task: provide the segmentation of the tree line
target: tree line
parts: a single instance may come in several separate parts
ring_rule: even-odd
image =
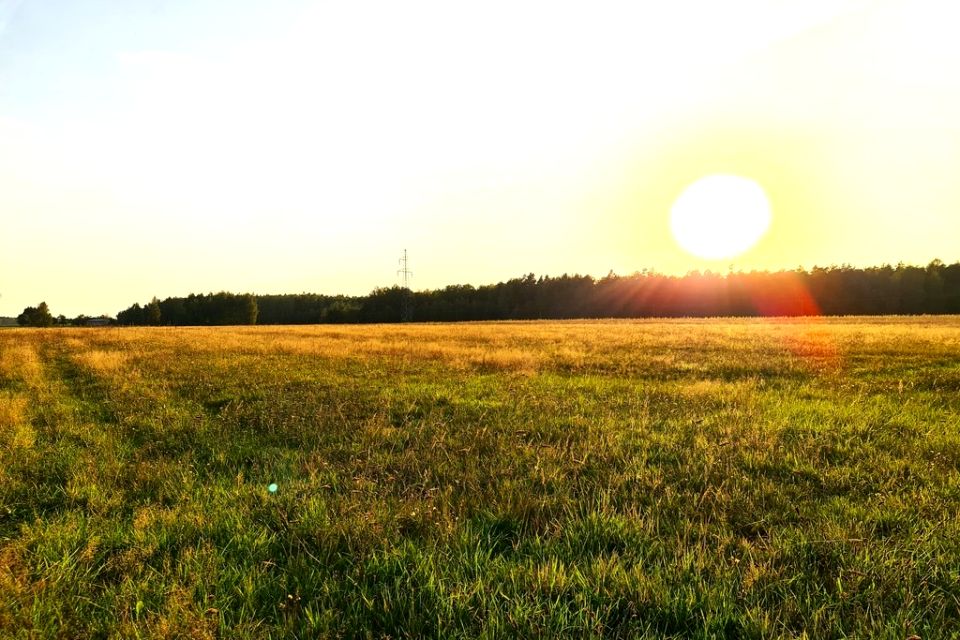
[[[150,301],[144,305],[136,304],[116,315],[118,324],[139,325],[301,324],[398,322],[409,307],[415,321],[669,317],[960,314],[960,263],[947,265],[936,259],[925,267],[904,265],[861,268],[846,266],[793,270],[716,273],[708,271],[675,276],[646,271],[622,276],[612,273],[598,279],[583,275],[539,276],[532,274],[487,286],[453,285],[440,289],[414,292],[401,287],[379,288],[365,296],[302,294],[268,295],[218,293]]]
[[[92,317],[82,314],[70,319],[63,315],[53,316],[46,302],[41,302],[35,307],[27,307],[14,319],[19,326],[40,327],[63,326],[87,326],[92,324],[101,325],[115,324],[115,320],[105,315]]]
[[[124,325],[236,325],[256,324],[258,317],[258,305],[256,297],[251,294],[236,294],[222,292],[214,294],[192,294],[186,297],[170,297],[161,301],[155,297],[143,306],[137,303],[117,314],[117,324]]]

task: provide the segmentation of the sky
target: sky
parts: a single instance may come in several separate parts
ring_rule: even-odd
[[[0,315],[12,315],[45,300],[55,315],[111,315],[137,301],[208,292],[361,294],[398,283],[398,258],[408,250],[414,289],[493,283],[530,273],[551,275],[782,268],[960,261],[960,40],[953,35],[960,11],[944,0],[677,0],[670,2],[382,1],[214,0],[0,0]],[[689,183],[716,173],[747,177],[763,187],[772,208],[770,229],[753,248],[734,258],[710,261],[687,253],[670,233],[670,206]]]

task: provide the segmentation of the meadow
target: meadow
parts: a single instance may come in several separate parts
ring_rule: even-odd
[[[859,638],[960,638],[960,318],[893,318],[531,322],[430,325],[2,330],[0,334],[0,638]]]

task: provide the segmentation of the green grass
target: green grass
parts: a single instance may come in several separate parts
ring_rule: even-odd
[[[627,638],[960,638],[960,319],[902,318],[786,322],[753,320],[531,323],[424,326],[9,330],[0,333],[0,637],[21,638],[405,638],[593,637]]]

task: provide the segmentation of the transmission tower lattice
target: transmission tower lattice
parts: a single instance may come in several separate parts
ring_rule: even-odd
[[[412,292],[410,289],[410,280],[414,274],[409,269],[407,250],[404,248],[403,255],[399,260],[400,267],[397,271],[397,275],[402,276],[403,284],[403,288],[401,304],[401,322],[412,322],[413,316]]]

